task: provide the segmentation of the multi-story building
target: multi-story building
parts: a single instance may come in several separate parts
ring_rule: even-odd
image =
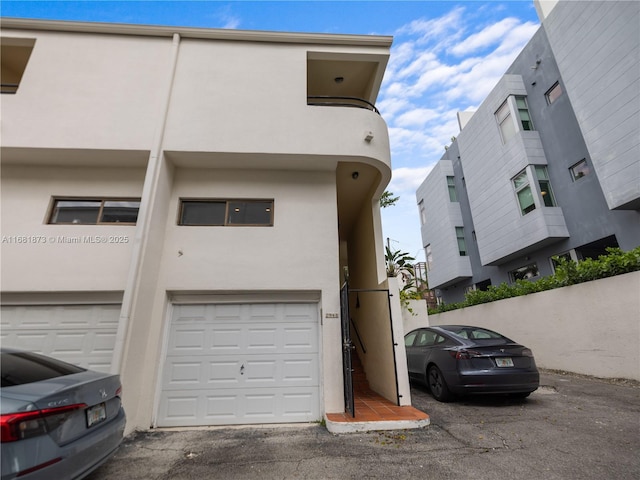
[[[343,354],[346,348],[341,327],[341,287],[347,275],[353,289],[384,289],[386,282],[379,199],[392,175],[387,127],[374,105],[389,56],[392,37],[283,33],[2,19],[2,344],[37,350],[90,368],[121,373],[129,429],[163,426],[317,421],[327,414],[344,412]],[[386,295],[360,294],[350,319],[359,326],[360,343],[371,347],[361,357],[371,388],[399,405],[411,405],[402,342],[395,342]]]
[[[640,3],[579,1],[537,2],[542,25],[476,112],[459,114],[460,132],[417,191],[430,288],[435,289],[440,300],[449,303],[463,300],[467,290],[547,276],[554,272],[554,256],[565,256],[575,260],[602,255],[607,247],[634,248],[640,244],[640,41],[637,27],[640,21]]]

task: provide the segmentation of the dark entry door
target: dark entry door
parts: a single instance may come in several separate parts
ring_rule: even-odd
[[[346,282],[341,289],[341,317],[342,339],[343,361],[344,394],[345,406],[346,411],[355,417],[354,395],[353,388],[352,351],[354,347],[353,343],[351,342],[350,331],[349,302],[349,296],[348,285]]]

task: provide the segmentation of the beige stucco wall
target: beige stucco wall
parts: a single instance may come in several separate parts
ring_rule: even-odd
[[[640,335],[640,271],[627,274],[534,294],[429,316],[429,325],[466,324],[481,326],[495,330],[532,349],[538,366],[543,368],[563,370],[606,378],[625,378],[640,380],[640,351],[637,346]]]
[[[408,333],[413,330],[419,328],[429,326],[429,318],[427,304],[425,300],[409,300],[408,305],[402,307],[402,317],[404,332],[404,334]]]
[[[21,82],[20,94],[2,96],[2,118],[11,120],[2,122],[3,145],[18,147],[122,149],[148,149],[152,140],[156,124],[154,120],[159,114],[163,83],[169,68],[171,38],[152,38],[83,34],[3,30],[2,36],[36,38],[36,43]]]
[[[338,252],[336,210],[335,173],[322,171],[297,172],[293,171],[259,171],[177,168],[166,171],[167,181],[171,182],[169,198],[161,216],[165,219],[161,252],[143,264],[141,273],[142,283],[134,308],[134,318],[126,342],[122,371],[124,388],[128,393],[126,406],[132,420],[130,428],[146,428],[152,424],[161,367],[172,296],[184,294],[203,295],[203,301],[215,301],[216,295],[237,296],[242,302],[254,295],[268,293],[274,302],[292,292],[315,292],[320,299],[319,307],[322,314],[321,350],[323,387],[323,410],[330,412],[343,412],[342,374],[340,361],[340,320],[326,314],[339,313]],[[179,199],[186,198],[274,198],[274,227],[198,227],[177,225]]]
[[[365,247],[361,273],[379,281],[382,265],[379,209],[376,200],[392,176],[388,134],[384,119],[369,110],[307,106],[307,52],[342,54],[344,59],[380,61],[383,69],[390,50],[384,41],[332,40],[287,38],[286,43],[262,33],[258,42],[236,41],[233,32],[227,40],[203,39],[198,32],[180,36],[163,30],[157,36],[125,27],[126,35],[3,28],[3,35],[37,39],[17,95],[2,96],[2,234],[31,235],[53,232],[68,235],[103,233],[127,235],[131,242],[100,247],[99,254],[93,245],[60,245],[2,246],[2,291],[124,291],[112,370],[122,375],[129,430],[152,426],[172,297],[181,294],[257,294],[269,292],[275,301],[294,292],[312,292],[318,298],[321,324],[322,413],[344,411],[339,308],[340,275],[336,170],[340,162],[371,165],[376,174],[366,213],[367,227],[349,241]],[[178,227],[176,223],[179,197],[232,198],[274,198],[275,226],[266,228]],[[47,208],[53,196],[139,196],[142,200],[137,226],[75,226],[45,225]],[[372,141],[363,140],[368,132],[374,133]]]
[[[3,239],[0,249],[2,257],[1,279],[3,292],[42,291],[122,291],[128,271],[134,234],[136,225],[47,225],[53,196],[106,197],[140,197],[145,170],[137,168],[36,167],[3,164],[1,178],[1,232]]]

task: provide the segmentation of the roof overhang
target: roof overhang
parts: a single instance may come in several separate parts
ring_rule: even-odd
[[[391,47],[393,36],[307,33],[260,31],[250,30],[216,29],[185,27],[88,22],[57,21],[1,17],[0,22],[1,29],[11,29],[84,33],[161,37],[171,37],[177,33],[183,38],[257,42],[332,45],[378,47]]]

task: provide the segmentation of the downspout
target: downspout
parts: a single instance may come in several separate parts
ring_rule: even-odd
[[[124,357],[125,348],[129,341],[129,324],[139,289],[141,275],[142,261],[147,245],[155,197],[161,169],[160,165],[162,148],[177,64],[181,36],[177,33],[173,33],[170,70],[156,130],[152,144],[146,171],[135,235],[133,241],[132,255],[124,292],[110,371],[116,374],[120,373]]]

